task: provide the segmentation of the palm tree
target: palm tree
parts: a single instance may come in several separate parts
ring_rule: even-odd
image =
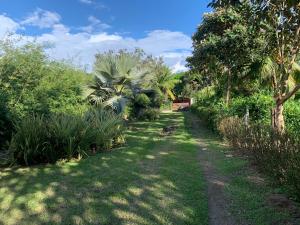
[[[154,77],[150,82],[150,84],[153,89],[157,89],[157,88],[163,93],[166,98],[171,98],[169,99],[174,100],[176,98],[172,91],[177,83],[180,82],[177,78],[176,80],[175,77],[171,72],[169,68],[163,65],[162,65],[158,67],[157,67],[155,72],[154,73]]]
[[[106,53],[96,55],[96,61],[94,66],[95,76],[94,82],[88,87],[88,100],[93,104],[101,104],[105,106],[110,106],[119,112],[124,110],[128,95],[140,81],[149,74],[149,70],[142,64],[144,63],[142,58],[144,53],[140,50],[131,53],[124,50],[122,50],[117,53],[111,51]]]

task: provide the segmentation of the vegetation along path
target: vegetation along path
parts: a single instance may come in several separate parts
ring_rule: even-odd
[[[131,125],[127,135],[127,143],[124,147],[83,160],[38,167],[0,170],[0,225],[25,224],[50,224],[115,225],[123,224],[202,225],[214,224],[223,225],[248,224],[255,225],[287,224],[289,215],[285,212],[278,212],[266,203],[265,198],[272,190],[257,178],[255,172],[247,169],[247,161],[243,159],[230,155],[230,150],[215,137],[202,127],[200,122],[190,113],[171,113],[162,115],[157,122],[138,122]],[[163,131],[165,127],[172,127],[173,129]]]

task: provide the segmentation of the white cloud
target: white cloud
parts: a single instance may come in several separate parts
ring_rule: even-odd
[[[97,18],[93,16],[89,16],[88,19],[88,20],[90,24],[86,26],[80,27],[79,30],[90,33],[97,31],[100,31],[110,28],[110,25],[107,24],[102,22],[102,21]]]
[[[79,0],[79,2],[86,4],[92,4],[93,2],[93,0]]]
[[[4,37],[6,34],[10,33],[14,33],[19,29],[21,28],[19,24],[12,19],[4,15],[0,15],[0,38]]]
[[[69,28],[59,22],[61,17],[53,17],[49,17],[58,19],[43,20],[44,22],[40,24],[34,23],[32,19],[30,23],[21,22],[26,28],[26,24],[35,24],[42,27],[51,27],[51,31],[37,36],[23,36],[23,40],[34,40],[39,43],[51,43],[52,48],[47,48],[47,52],[51,58],[59,60],[66,59],[72,61],[80,66],[86,66],[90,69],[92,68],[94,61],[94,57],[96,53],[101,52],[124,49],[133,50],[136,48],[144,49],[147,54],[151,54],[158,57],[162,57],[167,65],[175,72],[187,70],[184,65],[186,57],[190,55],[192,43],[190,37],[181,32],[177,32],[166,30],[155,30],[145,33],[145,37],[141,38],[135,38],[127,36],[123,34],[110,33],[101,31],[95,32],[96,31],[81,30],[75,33],[71,32]],[[20,27],[20,25],[10,18],[2,15],[0,18],[0,22],[2,25],[0,29],[0,35],[4,33],[4,30],[9,30],[17,34],[17,31]],[[90,17],[89,20],[91,24],[101,23],[102,22],[95,17]],[[37,18],[45,18],[45,11],[39,11]]]
[[[150,51],[156,54],[160,54],[166,52],[177,50],[190,49],[192,45],[191,38],[181,32],[174,32],[167,30],[153,30],[155,31],[148,32],[147,36],[144,38],[137,41],[137,44],[142,47],[143,45],[144,50],[149,51]]]
[[[36,26],[40,28],[50,28],[59,23],[61,18],[61,17],[58,13],[54,12],[52,12],[38,8],[38,9],[29,15],[26,19],[21,22],[22,25],[27,25]]]
[[[171,67],[171,69],[173,73],[184,72],[188,70],[186,66],[180,61],[178,62],[174,65]]]
[[[108,9],[108,7],[102,3],[100,2],[95,1],[97,0],[79,0],[79,2],[87,5],[93,5],[93,7],[95,7],[97,9]]]
[[[125,37],[115,34],[110,34],[103,32],[96,34],[92,34],[85,32],[73,33],[69,33],[65,27],[57,27],[50,33],[44,34],[35,39],[39,42],[50,42],[54,44],[54,48],[47,50],[50,56],[56,59],[72,59],[74,63],[78,64],[82,66],[87,66],[91,70],[94,60],[94,55],[99,52],[123,49],[133,50],[136,48],[142,48],[149,54],[163,57],[167,65],[171,67],[174,72],[182,71],[186,70],[185,66],[185,58],[190,55],[191,41],[189,37],[180,32],[164,31],[154,31],[147,33],[145,38],[136,39],[129,37]]]
[[[98,43],[110,41],[121,41],[122,39],[122,37],[118,35],[109,35],[106,33],[100,33],[102,34],[92,35],[91,35],[89,39],[89,43]]]

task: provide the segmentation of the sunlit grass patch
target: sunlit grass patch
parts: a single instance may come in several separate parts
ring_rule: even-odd
[[[127,144],[123,147],[114,151],[100,154],[80,161],[62,162],[55,165],[40,166],[15,170],[0,170],[0,224],[10,225],[71,224],[93,225],[98,224],[104,225],[113,224],[163,224],[167,225],[176,224],[204,225],[208,224],[207,201],[205,190],[205,185],[197,158],[198,150],[197,145],[184,128],[183,123],[183,114],[179,113],[161,114],[161,119],[154,123],[148,122],[138,122],[132,125],[136,129],[128,130],[127,139]],[[163,127],[174,123],[180,125],[173,137],[160,137],[159,135]]]

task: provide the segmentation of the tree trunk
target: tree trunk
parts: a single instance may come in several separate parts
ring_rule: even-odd
[[[231,95],[231,72],[229,69],[228,74],[227,84],[226,97],[225,102],[228,107],[230,101]]]
[[[283,110],[284,108],[283,103],[276,103],[275,109],[274,107],[272,110],[272,128],[273,128],[275,132],[282,134],[284,132],[285,128],[285,123],[283,114]]]

